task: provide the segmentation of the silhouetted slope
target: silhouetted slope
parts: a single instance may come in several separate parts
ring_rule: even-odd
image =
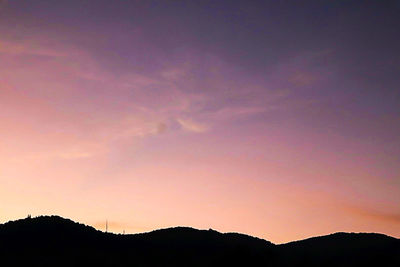
[[[0,252],[1,262],[8,266],[20,266],[24,265],[37,266],[257,266],[362,266],[366,263],[382,263],[388,266],[399,263],[400,245],[398,239],[376,234],[349,234],[341,233],[294,242],[277,246],[265,240],[235,233],[223,234],[213,230],[200,230],[184,227],[180,227],[157,230],[152,232],[132,235],[119,235],[100,232],[91,227],[76,223],[70,220],[55,216],[44,216],[24,219],[0,225]]]
[[[55,216],[44,216],[35,218],[28,218],[7,223],[0,226],[0,250],[2,262],[6,261],[12,266],[19,265],[27,263],[39,266],[49,266],[60,262],[62,267],[74,261],[71,256],[76,259],[82,259],[86,257],[86,251],[101,251],[100,243],[104,243],[105,239],[104,234],[91,227],[76,223],[70,220]]]
[[[388,266],[386,265],[395,262],[400,264],[400,240],[386,235],[373,233],[336,233],[330,235],[311,238],[279,245],[281,255],[290,255],[290,257],[285,257],[285,262],[291,265],[294,263],[304,266],[322,266],[367,266],[371,264],[377,264],[377,266]]]
[[[85,265],[122,266],[132,265],[139,266],[218,266],[228,264],[234,265],[239,264],[256,263],[256,261],[268,262],[268,258],[274,245],[267,241],[260,239],[238,234],[224,234],[211,230],[207,231],[181,227],[158,230],[147,233],[132,235],[118,235],[100,232],[91,227],[85,226],[60,217],[52,216],[46,216],[30,219],[25,219],[0,225],[0,252],[2,260],[14,264],[35,264],[43,266],[87,266]]]

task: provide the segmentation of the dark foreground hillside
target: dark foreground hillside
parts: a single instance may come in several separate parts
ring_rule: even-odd
[[[365,266],[373,264],[377,266],[400,266],[400,240],[380,234],[355,234],[339,233],[290,243],[282,245],[276,245],[264,240],[240,234],[224,234],[211,230],[199,230],[181,227],[159,230],[148,233],[132,235],[118,235],[100,232],[91,227],[76,223],[70,220],[55,216],[44,216],[31,219],[29,218],[0,225],[0,255],[2,266]]]

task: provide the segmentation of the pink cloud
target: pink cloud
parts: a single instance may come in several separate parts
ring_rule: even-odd
[[[202,133],[208,131],[209,128],[210,127],[203,123],[196,122],[190,119],[186,119],[178,118],[177,120],[178,122],[184,130],[191,132],[198,133]]]

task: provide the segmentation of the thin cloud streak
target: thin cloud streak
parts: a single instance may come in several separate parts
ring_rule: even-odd
[[[186,119],[178,118],[177,121],[181,126],[184,130],[191,132],[198,133],[203,133],[209,130],[209,126],[206,125],[202,123],[196,122],[190,119]]]
[[[347,211],[351,214],[357,216],[361,216],[365,218],[377,221],[380,221],[384,223],[388,223],[396,225],[400,225],[400,212],[393,212],[381,210],[365,207],[360,207],[352,206],[347,208]]]

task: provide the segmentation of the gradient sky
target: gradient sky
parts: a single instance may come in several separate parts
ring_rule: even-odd
[[[0,222],[32,215],[56,214],[103,229],[107,218],[110,231],[132,233],[179,225],[246,233],[278,243],[339,231],[378,232],[400,237],[400,1],[172,1],[2,0],[0,4]]]

